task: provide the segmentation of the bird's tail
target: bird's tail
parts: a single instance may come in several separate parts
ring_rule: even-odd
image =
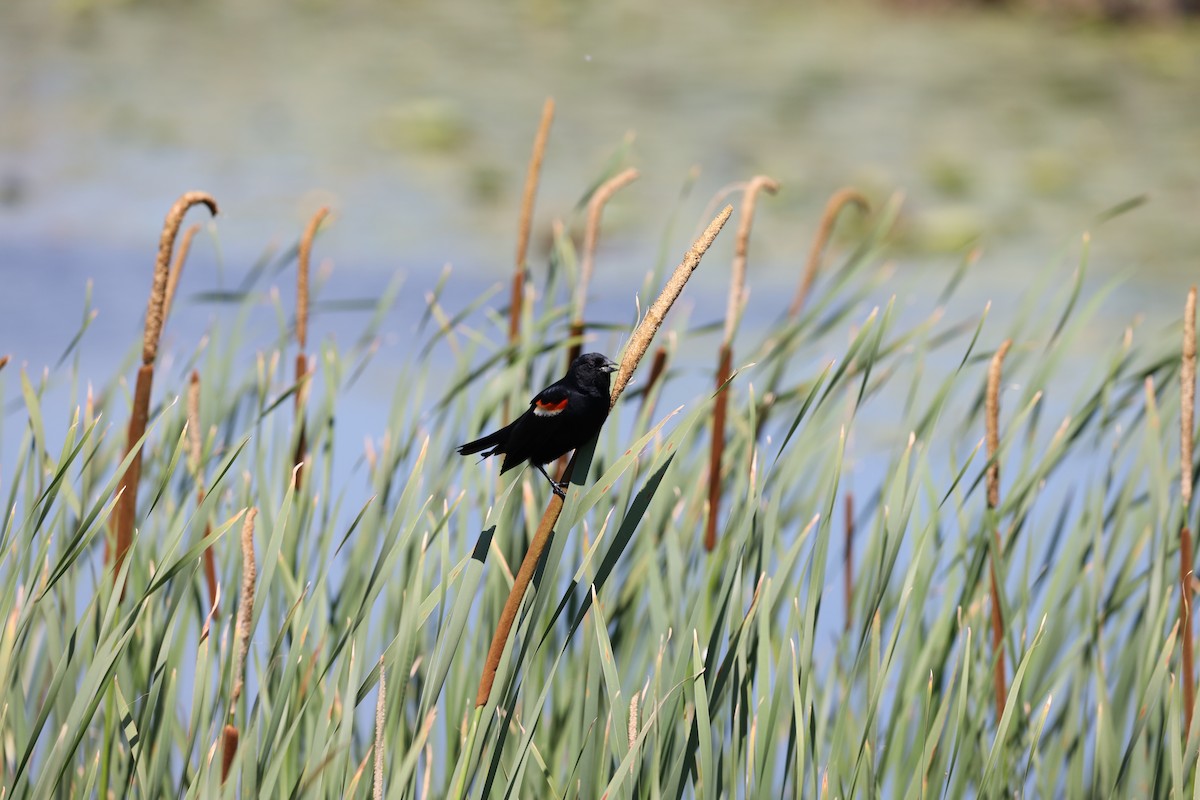
[[[495,453],[495,448],[504,444],[508,438],[510,426],[506,426],[499,430],[471,442],[462,445],[457,448],[457,452],[461,455],[471,455],[492,448],[489,452],[483,453],[484,458]]]

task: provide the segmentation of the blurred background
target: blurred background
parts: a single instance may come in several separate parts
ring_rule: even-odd
[[[543,270],[551,221],[576,219],[578,200],[615,158],[643,173],[607,210],[592,299],[597,315],[629,319],[637,287],[665,245],[674,264],[716,190],[761,172],[781,181],[781,194],[760,201],[750,259],[751,326],[781,311],[795,283],[825,201],[839,186],[855,185],[879,202],[898,190],[906,199],[894,252],[900,305],[933,290],[974,245],[984,252],[965,283],[968,301],[1005,303],[1045,269],[1062,269],[1064,282],[1080,259],[1082,233],[1092,231],[1088,285],[1124,277],[1095,332],[1108,344],[1136,314],[1176,316],[1200,261],[1200,38],[1194,2],[954,3],[724,3],[531,0],[497,6],[472,0],[127,1],[123,0],[5,0],[0,9],[0,347],[36,371],[54,363],[77,328],[87,281],[93,279],[97,316],[83,351],[104,377],[138,339],[163,214],[182,190],[203,189],[218,197],[223,214],[193,248],[167,339],[213,319],[213,293],[234,286],[258,258],[294,244],[311,212],[328,203],[337,215],[318,240],[314,263],[326,262],[314,334],[336,336],[359,299],[375,300],[397,275],[405,281],[397,316],[384,327],[384,356],[402,359],[413,315],[447,263],[455,270],[446,297],[462,305],[510,275],[522,182],[543,99],[554,95],[558,105],[538,197],[532,270]],[[725,236],[688,292],[693,322],[722,317],[733,236]],[[678,206],[680,223],[664,245],[669,216]],[[1137,207],[1105,222],[1106,211],[1130,202]],[[680,192],[695,173],[695,186],[680,206]],[[289,298],[291,272],[275,279]],[[840,247],[858,231],[845,222]]]

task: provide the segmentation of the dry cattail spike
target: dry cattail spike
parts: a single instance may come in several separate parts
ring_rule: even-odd
[[[386,680],[384,659],[381,655],[379,662],[379,687],[375,715],[375,731],[373,777],[373,800],[382,800],[384,793],[383,779],[384,757],[384,735],[386,716]]]
[[[296,337],[300,351],[307,349],[307,341],[310,291],[309,283],[312,243],[321,224],[330,214],[329,207],[321,207],[311,217],[301,238],[298,255],[296,323]]]
[[[172,249],[184,215],[193,205],[204,204],[214,216],[218,211],[216,201],[207,193],[195,191],[183,194],[170,209],[165,219],[155,266],[152,289],[148,305],[143,343],[143,363],[138,371],[131,414],[127,432],[126,456],[145,434],[149,413],[155,361],[164,321],[164,310]],[[140,447],[120,480],[118,488],[119,497],[114,514],[115,540],[115,555],[110,550],[106,539],[105,563],[114,563],[113,576],[119,575],[125,556],[131,544],[141,467]]]
[[[722,344],[719,349],[718,363],[715,381],[717,392],[713,416],[713,429],[710,453],[708,507],[704,537],[704,548],[710,552],[716,547],[716,531],[720,508],[721,486],[721,467],[723,456],[728,400],[726,385],[732,373],[732,340],[740,320],[745,298],[745,277],[750,235],[757,196],[762,189],[774,195],[780,187],[774,179],[760,175],[750,180],[744,187],[741,218],[737,234]]]
[[[1188,521],[1192,496],[1194,428],[1196,338],[1195,325],[1197,290],[1193,285],[1189,291],[1185,305],[1181,368],[1181,493],[1184,521],[1180,533],[1180,613],[1184,707],[1185,715],[1185,730],[1191,730],[1195,701],[1195,677],[1191,587],[1194,569],[1193,543]]]
[[[175,254],[172,266],[169,273],[163,305],[163,320],[169,318],[181,273],[189,253],[192,241],[201,228],[200,224],[193,224],[185,231]]]
[[[732,213],[732,206],[727,206],[691,246],[658,297],[634,331],[622,357],[611,391],[610,408],[616,404],[661,325],[667,313],[698,266],[702,257]],[[476,700],[476,707],[485,705],[491,692],[500,660],[518,610],[537,565],[550,541],[554,526],[560,517],[564,501],[556,494],[551,494],[550,500],[516,575],[493,636],[480,680]],[[575,464],[575,454],[560,475],[559,480],[568,480]]]
[[[510,307],[510,327],[509,336],[510,342],[515,342],[519,332],[520,319],[523,300],[527,254],[532,222],[534,201],[536,194],[547,141],[554,114],[555,106],[553,98],[548,97],[544,104],[540,123],[534,142],[526,177],[519,221],[515,264]]]
[[[155,361],[164,321],[164,308],[170,271],[171,257],[177,235],[184,216],[191,207],[203,203],[214,217],[219,211],[215,199],[205,192],[192,191],[183,194],[170,209],[164,221],[154,273],[152,290],[148,305],[143,345],[143,364],[151,364]]]
[[[989,366],[985,403],[987,451],[989,462],[986,475],[987,495],[987,507],[993,511],[999,507],[999,466],[997,454],[999,443],[999,391],[1003,361],[1011,345],[1011,340],[1004,340],[998,348]],[[994,669],[994,689],[997,720],[1001,719],[1007,699],[1005,656],[1003,648],[1004,624],[999,585],[994,560],[990,565],[992,641],[995,662]],[[1002,553],[1004,547],[997,529],[993,532],[997,553]]]
[[[243,690],[246,661],[249,652],[257,570],[253,544],[254,525],[257,512],[256,507],[251,507],[247,510],[241,533],[241,544],[243,556],[243,574],[235,634],[237,645],[237,653],[234,665],[234,674],[233,689],[231,693],[230,716],[234,715],[237,703]]]
[[[628,168],[601,184],[593,194],[589,202],[579,281],[575,291],[571,336],[575,341],[570,347],[567,361],[568,365],[580,354],[582,344],[579,340],[583,333],[583,317],[587,294],[594,268],[594,258],[598,239],[601,217],[605,206],[616,192],[639,177],[639,171],[633,168]]]
[[[9,355],[0,356],[0,371],[10,362],[11,356]]]
[[[739,321],[745,296],[745,276],[750,235],[758,192],[764,190],[773,195],[779,190],[778,182],[767,176],[759,175],[751,179],[744,189],[740,221],[735,244],[735,251],[724,331],[724,343],[730,343]]]
[[[790,317],[795,317],[802,310],[819,269],[821,257],[841,210],[852,203],[865,213],[869,213],[870,205],[866,197],[855,188],[845,187],[834,193],[826,205],[819,223],[817,233],[812,243],[801,282],[788,312]]]

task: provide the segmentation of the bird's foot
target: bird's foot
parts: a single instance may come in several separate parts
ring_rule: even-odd
[[[566,497],[566,489],[569,485],[569,481],[565,481],[559,482],[551,481],[553,493],[565,501]]]

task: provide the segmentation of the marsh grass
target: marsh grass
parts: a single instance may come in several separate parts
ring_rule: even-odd
[[[388,325],[393,289],[383,295],[358,340],[315,341],[308,401],[306,478],[296,482],[295,375],[288,369],[292,327],[265,285],[296,253],[251,266],[240,291],[225,295],[208,339],[158,374],[143,433],[127,442],[116,427],[134,403],[118,376],[93,376],[77,354],[90,312],[57,368],[43,375],[8,367],[0,386],[20,403],[4,420],[3,519],[0,523],[0,779],[5,797],[315,796],[476,797],[1156,796],[1193,794],[1200,727],[1182,699],[1176,532],[1190,516],[1172,455],[1181,402],[1179,320],[1149,320],[1078,352],[1105,296],[1053,264],[1011,317],[1001,319],[958,299],[971,259],[908,307],[890,300],[889,241],[897,200],[880,207],[872,231],[845,259],[822,273],[798,314],[761,297],[754,313],[778,323],[739,331],[729,401],[721,531],[710,556],[695,545],[706,523],[708,431],[716,396],[704,375],[714,326],[669,317],[669,353],[651,388],[632,384],[593,446],[576,453],[572,487],[503,638],[494,684],[477,706],[482,664],[547,498],[541,479],[498,479],[495,467],[451,457],[453,447],[492,424],[539,379],[559,372],[569,339],[574,272],[534,269],[514,340],[505,309],[489,310],[494,292],[466,301],[437,282],[406,357],[391,365],[395,393],[377,402],[378,434],[365,449],[337,434]],[[121,482],[139,451],[143,464],[128,556],[117,565],[102,558]],[[1001,341],[1013,340],[999,392],[1005,414],[991,455],[985,448],[988,363]],[[989,569],[994,567],[1004,625],[1001,647],[1012,670],[1003,707],[995,708]],[[842,586],[837,533],[854,520],[853,586]],[[613,353],[639,320],[631,313],[627,328],[592,332]],[[1003,491],[988,508],[988,466],[1003,463]],[[247,323],[275,308],[277,331],[263,335]],[[204,552],[212,552],[217,591],[204,587]],[[192,422],[182,397],[199,371]],[[54,388],[70,387],[71,409],[52,400]]]

